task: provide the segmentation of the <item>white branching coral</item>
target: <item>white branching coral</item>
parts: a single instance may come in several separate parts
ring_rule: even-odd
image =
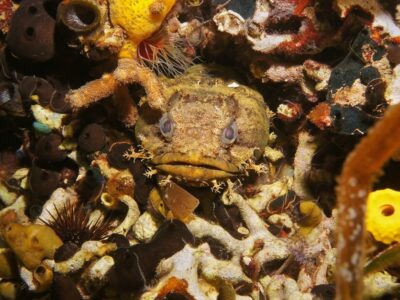
[[[372,28],[383,31],[384,33],[388,34],[392,37],[400,36],[400,27],[398,27],[389,13],[385,11],[377,0],[335,0],[335,8],[338,10],[341,17],[345,17],[352,9],[356,8],[360,8],[375,17],[372,24],[371,23]]]
[[[265,295],[270,299],[274,299],[279,300],[277,299],[300,300],[309,300],[314,299],[310,293],[304,293],[300,291],[298,286],[295,280],[291,278],[284,275],[274,275],[272,276],[266,276],[260,279],[260,281],[264,289]]]
[[[314,102],[318,100],[318,96],[317,93],[323,90],[326,90],[328,86],[328,81],[331,74],[331,69],[328,65],[312,60],[306,60],[303,64],[291,65],[287,63],[276,63],[264,68],[255,62],[251,67],[254,76],[260,79],[264,82],[270,82],[281,83],[287,85],[295,85],[299,87],[304,95],[309,101]]]
[[[253,16],[247,20],[237,13],[231,10],[223,9],[214,16],[213,20],[219,31],[227,33],[233,36],[242,36],[246,38],[254,50],[266,54],[274,52],[285,52],[289,53],[304,52],[317,52],[320,48],[317,44],[318,39],[316,34],[310,34],[310,32],[314,33],[315,29],[319,27],[319,23],[317,20],[314,7],[302,7],[302,5],[295,4],[289,5],[285,1],[280,2],[278,1],[272,2],[264,0],[257,0],[256,7]],[[294,16],[301,16],[302,20],[298,32],[283,32],[266,30],[267,25],[271,19],[275,18],[274,14],[279,15],[279,13],[286,14],[290,13]]]
[[[301,290],[304,291],[310,292],[313,286],[320,284],[326,284],[332,282],[333,278],[333,272],[336,261],[335,258],[336,249],[332,245],[333,237],[335,232],[336,220],[336,214],[335,212],[331,218],[324,217],[320,224],[317,226],[302,239],[292,239],[293,242],[290,244],[291,252],[295,260],[299,262],[302,266],[298,278],[298,283]]]
[[[308,174],[311,169],[311,162],[313,157],[316,152],[318,145],[314,137],[309,133],[305,131],[300,133],[298,138],[299,142],[298,148],[297,148],[294,161],[294,183],[293,188],[297,195],[304,198],[312,198],[312,197],[306,185],[306,179]]]
[[[140,215],[140,212],[137,204],[135,200],[131,197],[127,195],[122,195],[119,200],[123,203],[128,207],[128,210],[124,219],[113,231],[112,233],[116,233],[125,235],[127,234],[138,219]]]
[[[144,294],[141,299],[154,299],[164,287],[172,280],[184,282],[186,292],[197,300],[217,299],[218,295],[217,287],[207,282],[224,282],[237,283],[242,281],[251,282],[249,278],[244,274],[241,268],[238,264],[233,264],[229,261],[222,261],[215,259],[212,255],[208,244],[204,243],[196,248],[186,245],[184,249],[169,258],[162,260],[157,269],[157,276],[161,278],[156,287],[149,292]],[[199,275],[208,280],[206,281],[200,280]]]
[[[90,264],[84,271],[81,277],[80,283],[86,291],[97,291],[107,283],[107,272],[111,269],[114,264],[114,261],[112,257],[107,254],[96,261]]]
[[[139,217],[137,221],[134,225],[132,229],[132,232],[136,239],[137,239],[142,242],[146,242],[150,241],[150,240],[156,232],[160,225],[160,222],[150,213],[146,211]]]
[[[378,299],[388,294],[392,294],[392,293],[400,290],[400,285],[394,276],[392,276],[386,272],[378,272],[369,275],[364,278],[364,295],[365,299]]]
[[[246,224],[250,234],[245,240],[235,240],[229,233],[219,226],[212,224],[205,220],[199,217],[195,217],[187,225],[189,229],[198,238],[209,237],[216,239],[232,254],[232,261],[237,263],[241,261],[242,256],[253,256],[253,251],[256,245],[262,241],[263,247],[253,258],[257,264],[261,265],[265,262],[288,258],[289,252],[287,243],[271,234],[267,228],[264,222],[245,200],[238,194],[228,188],[227,192],[225,192],[225,198],[229,198],[229,203],[236,205],[239,209],[243,219]]]
[[[270,184],[266,184],[262,185],[259,189],[260,189],[259,193],[253,197],[247,200],[247,202],[258,214],[267,208],[266,207],[270,201],[280,196],[285,195],[290,187],[291,187],[293,182],[293,177],[287,176]]]
[[[92,260],[96,257],[101,257],[117,249],[116,244],[112,243],[105,243],[98,241],[87,241],[82,245],[80,250],[67,260],[59,262],[55,262],[52,260],[45,260],[45,263],[50,266],[56,272],[64,274],[71,273],[75,272],[81,269],[88,262]]]
[[[220,226],[197,216],[187,223],[188,230],[197,238],[211,238],[221,244],[231,256],[226,261],[213,257],[208,242],[197,246],[186,245],[183,249],[172,256],[161,261],[157,268],[157,284],[147,292],[143,294],[141,299],[153,299],[177,285],[186,293],[196,299],[217,299],[222,284],[232,285],[247,283],[253,286],[252,299],[258,299],[259,291],[271,299],[312,299],[311,290],[316,284],[322,284],[331,283],[333,279],[332,273],[335,262],[335,250],[332,246],[332,237],[335,224],[335,218],[325,218],[308,234],[300,238],[300,233],[295,233],[289,238],[280,238],[273,235],[268,229],[266,224],[254,209],[249,204],[251,200],[246,200],[233,190],[233,183],[228,183],[228,188],[223,197],[226,204],[234,205],[238,207],[249,232],[247,237],[241,240],[236,239]],[[284,273],[286,267],[281,267],[277,274],[258,279],[261,266],[265,263],[273,261],[292,261],[294,260],[300,264],[301,271],[297,281]],[[265,195],[265,190],[259,194]],[[292,225],[293,229],[296,230],[296,226]],[[267,187],[274,189],[273,185]],[[251,299],[246,297],[242,299]]]
[[[392,80],[391,80],[385,93],[385,97],[390,104],[392,105],[396,104],[400,102],[400,65],[397,65],[393,70],[393,75]]]

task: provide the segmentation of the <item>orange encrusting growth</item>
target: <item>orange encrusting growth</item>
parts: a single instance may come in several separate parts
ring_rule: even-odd
[[[310,20],[305,20],[303,21],[307,24],[303,25],[304,29],[294,36],[293,40],[285,42],[283,42],[280,46],[281,49],[285,50],[285,52],[292,53],[294,53],[308,46],[311,41],[318,43],[321,38]]]
[[[365,253],[364,239],[365,233],[365,214],[367,198],[376,175],[387,160],[397,151],[400,146],[400,105],[395,105],[388,110],[383,118],[369,131],[367,136],[360,142],[347,158],[342,171],[337,189],[339,219],[338,217],[337,262],[336,282],[337,292],[337,299],[345,300],[350,299],[355,300],[362,299],[363,281],[363,268]]]
[[[171,277],[162,288],[158,294],[156,300],[164,299],[167,295],[171,293],[175,293],[181,295],[185,298],[189,300],[194,300],[194,297],[187,292],[188,284],[186,280],[177,278],[175,277]]]
[[[395,36],[397,37],[393,37],[390,39],[392,43],[399,45],[400,45],[400,36]]]
[[[297,2],[296,5],[294,12],[295,15],[301,15],[304,9],[309,5],[310,1],[311,0],[298,0],[294,2]]]

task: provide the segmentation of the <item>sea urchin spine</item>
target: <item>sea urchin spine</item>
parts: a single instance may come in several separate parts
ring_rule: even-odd
[[[91,240],[102,240],[108,237],[108,233],[112,227],[111,219],[99,217],[96,221],[90,221],[90,216],[81,205],[67,202],[61,210],[54,207],[56,213],[54,215],[49,212],[52,220],[48,221],[42,220],[45,224],[53,229],[62,240],[65,243],[70,242],[80,246],[85,242]]]

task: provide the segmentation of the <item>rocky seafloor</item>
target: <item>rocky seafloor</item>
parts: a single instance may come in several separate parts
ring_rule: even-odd
[[[0,0],[0,299],[156,299],[160,300],[203,299],[400,299],[400,155],[400,110],[400,3],[396,0],[23,0]]]

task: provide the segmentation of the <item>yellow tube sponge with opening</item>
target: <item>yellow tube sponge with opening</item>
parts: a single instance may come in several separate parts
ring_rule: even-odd
[[[367,205],[366,220],[366,228],[374,237],[378,241],[388,244],[395,242],[400,242],[400,192],[390,189],[384,189],[375,191],[369,194]]]

